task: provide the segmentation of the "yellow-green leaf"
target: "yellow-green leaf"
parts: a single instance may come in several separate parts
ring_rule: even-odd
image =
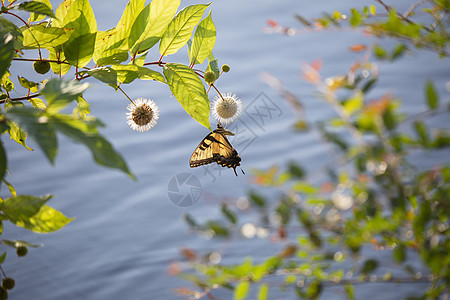
[[[23,44],[24,48],[28,49],[45,48],[56,47],[63,44],[68,41],[70,37],[74,31],[74,29],[70,29],[53,27],[47,27],[43,24],[39,24],[28,28],[24,27],[25,28],[22,33],[24,38],[23,39]]]
[[[203,84],[193,70],[184,65],[175,63],[165,64],[163,73],[172,92],[178,101],[183,107],[188,114],[202,125],[211,130],[209,119],[210,103]]]
[[[29,220],[33,215],[35,215],[46,202],[52,198],[49,195],[41,197],[30,196],[26,195],[17,196],[4,199],[4,201],[0,203],[0,209],[4,214],[12,223],[17,224],[18,222],[25,221]]]
[[[131,28],[128,41],[128,45],[130,52],[134,55],[141,53],[149,49],[159,41],[163,35],[176,12],[177,9],[180,4],[180,0],[154,0],[143,9],[135,20]]]
[[[62,52],[62,47],[55,47],[57,48],[52,48],[48,49],[49,51],[49,60],[62,62],[65,61],[65,56],[63,50]],[[64,63],[56,63],[50,62],[50,65],[53,72],[58,75],[64,75],[70,70],[71,66],[70,64]]]
[[[55,231],[60,229],[73,220],[74,218],[68,219],[65,215],[58,211],[44,204],[37,213],[30,218],[26,220],[22,220],[15,223],[18,226],[23,227],[34,232],[41,233],[47,233]]]
[[[75,29],[75,30],[68,40],[63,46],[64,53],[66,58],[69,63],[79,68],[83,67],[88,64],[92,57],[94,50],[96,38],[97,26],[94,14],[88,0],[79,0],[75,1],[71,0],[65,0],[56,11],[56,17],[58,18],[60,14],[63,21],[55,22],[55,26]]]
[[[43,20],[46,16],[46,15],[41,13],[35,12],[31,12],[28,22],[37,22]],[[39,2],[45,4],[51,11],[52,7],[50,0],[34,0],[34,2]]]
[[[261,284],[260,287],[258,294],[258,300],[264,300],[268,299],[269,287],[269,285],[264,283],[265,284]]]
[[[190,38],[194,28],[198,23],[201,19],[205,10],[210,4],[198,4],[196,5],[188,6],[178,13],[169,25],[166,31],[161,39],[159,50],[162,56],[164,56],[176,53],[179,49],[185,45]]]
[[[119,33],[116,29],[112,29],[105,32],[101,31],[97,32],[94,52],[93,57],[94,62],[99,66],[102,66],[112,64],[117,64],[127,60],[128,58],[128,51],[120,48],[123,42],[119,37]]]
[[[216,31],[215,26],[211,18],[211,13],[209,13],[207,17],[199,23],[193,37],[193,42],[189,52],[189,57],[191,64],[202,64],[207,57],[211,54],[215,43],[216,37]]]
[[[246,299],[250,289],[250,283],[247,281],[242,281],[237,284],[234,290],[233,300],[241,300]]]
[[[112,67],[117,73],[117,80],[118,82],[127,84],[131,82],[137,78],[144,80],[156,80],[165,83],[164,77],[158,72],[147,68],[132,64],[127,65],[113,65]]]

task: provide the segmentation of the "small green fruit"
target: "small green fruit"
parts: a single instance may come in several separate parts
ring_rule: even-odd
[[[205,71],[204,78],[205,82],[210,85],[216,80],[216,76],[214,72],[212,71],[207,71],[206,73]]]
[[[226,64],[225,64],[223,65],[222,66],[222,71],[226,73],[230,71],[230,66]]]
[[[13,278],[7,277],[3,279],[2,283],[2,287],[3,287],[8,290],[10,290],[14,288],[15,284],[15,282]]]
[[[0,300],[6,300],[8,297],[8,292],[4,287],[0,287]]]
[[[38,60],[33,63],[33,67],[36,72],[40,74],[46,74],[50,69],[50,64],[48,61],[42,60]]]
[[[24,256],[26,255],[28,251],[27,247],[23,246],[19,246],[16,251],[17,255],[20,257]]]

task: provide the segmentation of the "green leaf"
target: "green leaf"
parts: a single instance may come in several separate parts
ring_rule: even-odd
[[[219,222],[215,221],[208,221],[206,225],[206,228],[210,229],[216,235],[220,236],[225,237],[229,236],[230,232],[228,230],[224,225]]]
[[[203,84],[199,78],[193,70],[181,64],[173,63],[169,63],[164,66],[163,73],[172,92],[178,101],[183,107],[188,114],[202,125],[211,130],[209,119],[210,103]]]
[[[128,47],[133,55],[139,54],[145,52],[157,43],[163,35],[176,12],[178,7],[180,4],[180,0],[153,0],[150,4],[145,7],[135,19],[131,20],[132,24],[130,31],[128,42]]]
[[[203,15],[205,10],[210,4],[198,4],[196,5],[188,6],[178,13],[169,25],[166,31],[161,39],[159,50],[162,56],[164,56],[176,53],[179,49],[185,45],[190,38],[191,35],[194,28],[198,23]]]
[[[22,43],[23,37],[21,31],[16,25],[7,19],[4,18],[0,16],[0,36],[4,36],[5,33],[8,33],[12,35],[14,44],[14,49],[19,50],[21,50],[23,46],[22,47]],[[9,40],[8,37],[7,40]]]
[[[37,213],[30,218],[26,220],[22,220],[15,223],[16,225],[38,233],[47,233],[55,231],[60,229],[73,220],[74,218],[70,219],[60,212],[44,204]]]
[[[211,11],[207,17],[200,22],[194,34],[193,41],[192,45],[189,51],[189,57],[191,65],[202,64],[207,57],[211,54],[215,43],[216,37],[216,29],[214,24],[211,18]]]
[[[432,81],[427,81],[425,88],[427,103],[429,108],[432,109],[436,109],[439,105],[439,99],[436,90]]]
[[[117,86],[117,72],[113,69],[109,67],[98,67],[98,68],[87,70],[89,71],[82,71],[101,81],[108,84],[113,86]]]
[[[134,180],[134,175],[129,170],[125,162],[119,153],[115,151],[115,150],[111,144],[97,132],[97,126],[99,126],[99,122],[95,120],[85,120],[73,119],[65,115],[55,115],[57,114],[51,116],[50,120],[53,127],[74,141],[74,142],[84,144],[91,152],[96,163],[100,165],[121,170],[127,174]]]
[[[257,298],[257,300],[264,300],[268,299],[269,287],[269,285],[265,283],[263,284],[261,284],[259,290]]]
[[[33,12],[32,11],[28,20],[29,23],[36,22],[43,20],[46,16],[45,14],[42,14],[38,12],[37,13]],[[52,8],[52,4],[51,6],[50,0],[36,0],[33,2],[39,2],[47,6],[51,11]],[[53,12],[52,13],[53,15]]]
[[[379,59],[385,59],[387,56],[387,51],[383,48],[380,45],[376,44],[373,49],[374,55]]]
[[[28,221],[32,216],[36,214],[45,203],[53,197],[49,195],[40,197],[24,195],[18,196],[7,198],[2,202],[0,202],[0,209],[6,216],[11,222],[15,224],[22,221]]]
[[[247,281],[242,281],[237,284],[234,290],[233,299],[236,300],[241,300],[246,299],[250,289],[250,283]]]
[[[74,33],[74,29],[61,28],[55,27],[48,27],[43,24],[37,24],[39,25],[31,26],[28,28],[24,27],[22,32],[23,36],[23,47],[27,49],[48,48],[56,47],[62,45],[67,42]]]
[[[5,260],[7,252],[6,251],[4,252],[3,253],[0,257],[0,264],[4,264],[3,263]]]
[[[53,18],[55,18],[55,16],[51,8],[44,3],[36,1],[29,1],[21,3],[17,6],[13,7],[19,10],[22,10],[46,16]]]
[[[51,163],[53,163],[57,152],[57,142],[56,135],[53,129],[49,126],[47,117],[41,115],[43,110],[26,107],[13,107],[4,114],[6,118],[16,123],[20,126],[25,129],[29,136],[32,137],[39,146]]]
[[[7,166],[7,160],[6,153],[3,146],[3,143],[0,139],[0,182],[2,181],[6,172]]]
[[[54,26],[62,28],[70,28],[75,30],[63,47],[65,57],[70,64],[80,68],[86,66],[91,59],[94,52],[96,38],[97,26],[94,14],[88,0],[65,0],[58,8],[56,12],[56,16],[59,20],[54,20]]]

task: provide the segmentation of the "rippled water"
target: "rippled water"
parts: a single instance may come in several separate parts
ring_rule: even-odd
[[[168,264],[179,257],[179,248],[185,246],[205,250],[216,246],[225,249],[224,262],[235,262],[250,254],[260,258],[270,253],[264,240],[243,241],[239,248],[230,241],[219,241],[214,244],[190,234],[181,217],[186,211],[202,219],[214,217],[218,210],[216,205],[222,197],[240,197],[252,188],[249,175],[236,177],[230,169],[205,175],[205,168],[190,169],[187,163],[192,152],[208,131],[188,117],[164,85],[147,81],[134,83],[125,89],[132,98],[143,97],[152,98],[158,103],[161,113],[157,126],[145,134],[132,132],[126,124],[125,116],[127,100],[111,89],[94,82],[84,97],[92,103],[92,113],[107,125],[101,131],[124,156],[139,182],[134,182],[121,173],[96,166],[86,149],[60,137],[58,157],[55,166],[50,166],[39,150],[31,153],[6,140],[11,174],[9,179],[20,194],[42,195],[48,193],[56,195],[50,205],[77,219],[60,231],[47,235],[38,235],[7,225],[4,238],[27,240],[45,247],[30,250],[25,258],[19,259],[11,252],[4,267],[10,276],[15,278],[17,288],[11,292],[11,299],[174,299],[173,288],[189,284],[166,274]],[[267,71],[280,78],[291,92],[295,93],[304,103],[309,121],[327,118],[331,114],[324,104],[312,96],[313,88],[300,80],[300,64],[318,59],[324,61],[323,74],[329,76],[345,72],[360,55],[348,52],[348,46],[365,41],[360,33],[347,32],[302,33],[291,37],[262,33],[267,19],[273,19],[284,25],[299,26],[292,15],[299,13],[307,17],[319,16],[323,10],[345,10],[362,1],[231,1],[215,1],[211,7],[218,34],[214,53],[220,62],[231,65],[231,72],[221,78],[218,84],[220,91],[237,93],[246,107],[264,97],[276,108],[271,118],[266,118],[263,127],[245,114],[242,119],[252,143],[234,143],[242,158],[242,165],[248,175],[253,168],[265,168],[294,159],[313,172],[328,162],[326,150],[313,133],[298,135],[289,130],[296,118],[288,105],[259,79],[261,72]],[[414,53],[394,64],[380,64],[380,86],[370,96],[375,98],[389,91],[404,99],[404,109],[410,113],[416,113],[423,109],[423,78],[433,79],[443,99],[449,98],[444,86],[449,77],[449,60],[438,59],[434,53]],[[173,176],[186,172],[196,175],[203,186],[203,196],[193,208],[177,209],[167,198],[167,185]],[[101,31],[115,26],[125,6],[125,1],[110,0],[107,7],[104,1],[91,1]],[[377,296],[380,286],[372,285],[359,291],[357,296],[373,299],[396,299],[397,286],[383,286],[383,295]],[[330,289],[323,299],[341,299],[343,294]],[[188,62],[184,51],[167,59],[171,61]],[[15,65],[16,70],[31,70],[31,65]],[[408,285],[407,291],[421,290],[424,286]],[[150,59],[157,60],[158,53],[152,52]],[[183,7],[194,2],[182,1]],[[286,298],[295,296],[287,293]]]

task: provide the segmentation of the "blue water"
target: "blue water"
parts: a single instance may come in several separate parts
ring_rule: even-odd
[[[239,262],[248,254],[260,261],[274,249],[282,249],[282,244],[267,245],[267,241],[255,239],[236,242],[204,240],[190,233],[181,216],[187,212],[202,220],[218,216],[217,204],[224,197],[243,197],[252,187],[250,175],[235,177],[231,170],[189,169],[188,161],[192,151],[207,133],[206,129],[189,118],[165,85],[148,81],[136,82],[124,88],[131,98],[151,98],[157,102],[161,113],[157,126],[147,133],[135,133],[127,126],[125,117],[127,100],[111,89],[93,81],[85,96],[92,105],[91,112],[107,125],[101,131],[124,157],[139,181],[134,182],[120,172],[99,167],[93,163],[90,153],[83,147],[60,136],[58,157],[54,166],[49,165],[39,150],[32,152],[4,139],[8,153],[9,169],[12,175],[8,179],[20,194],[43,195],[49,193],[56,195],[50,205],[77,219],[57,233],[38,235],[9,225],[5,226],[4,238],[26,240],[44,247],[30,250],[26,257],[20,259],[10,250],[4,268],[8,275],[16,279],[16,288],[10,293],[12,299],[175,299],[173,289],[190,284],[168,275],[167,266],[180,257],[179,251],[183,246],[205,251],[220,247],[225,262]],[[324,64],[322,72],[324,77],[344,73],[361,54],[350,53],[347,48],[353,44],[372,41],[361,38],[361,33],[348,31],[298,34],[292,37],[262,33],[268,19],[273,19],[283,25],[298,26],[293,16],[296,12],[310,18],[320,15],[322,11],[345,10],[362,1],[241,1],[215,1],[211,6],[218,35],[214,53],[220,64],[228,63],[232,70],[218,81],[220,91],[237,93],[248,110],[265,95],[277,111],[262,124],[254,121],[245,113],[242,118],[247,130],[245,135],[251,142],[234,143],[242,158],[242,166],[248,175],[253,168],[265,168],[294,159],[311,171],[315,171],[331,161],[325,148],[314,133],[296,134],[289,129],[296,119],[291,108],[278,94],[259,79],[260,73],[267,71],[281,79],[287,88],[302,100],[310,121],[325,119],[333,113],[313,95],[313,87],[300,79],[300,65],[320,58]],[[449,78],[449,59],[438,59],[435,54],[424,51],[412,54],[393,64],[380,64],[380,86],[370,96],[374,99],[389,91],[404,100],[404,110],[413,114],[423,110],[423,83],[425,78],[433,79],[443,99],[449,99],[444,85]],[[199,177],[204,195],[194,207],[184,209],[174,206],[167,197],[167,185],[173,176],[187,172]],[[100,31],[116,26],[126,1],[110,0],[106,7],[103,1],[91,1]],[[372,299],[397,299],[399,288],[394,285],[383,286],[371,285],[357,291],[357,297]],[[404,296],[423,290],[424,285],[406,285],[400,294]],[[323,299],[343,299],[343,292],[330,288]],[[167,61],[187,62],[187,53],[183,52],[169,57]],[[13,69],[18,72],[31,71],[31,66],[24,63],[15,63]],[[294,299],[294,293],[288,291],[281,299]],[[223,291],[216,295],[225,299],[229,297],[229,292]],[[449,123],[445,117],[438,122],[448,127]],[[155,61],[159,54],[152,52],[150,59]],[[182,0],[182,7],[194,3]],[[410,1],[398,1],[406,5]],[[55,7],[59,1],[52,1]]]

